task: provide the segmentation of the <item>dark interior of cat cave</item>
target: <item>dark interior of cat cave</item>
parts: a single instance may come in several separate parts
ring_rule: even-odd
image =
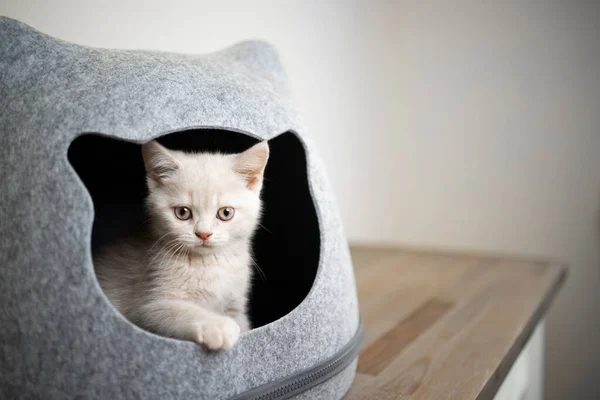
[[[249,306],[249,315],[254,328],[265,325],[286,315],[302,302],[312,287],[319,263],[320,242],[319,225],[308,183],[305,150],[298,137],[293,132],[285,132],[269,141],[270,151],[262,192],[263,214],[253,242],[254,258],[263,273],[254,271]],[[145,218],[144,201],[147,194],[144,165],[141,154],[141,145],[96,134],[84,134],[75,139],[68,149],[68,159],[87,189],[93,201],[95,214],[92,232],[92,252],[121,237],[130,230],[141,226]],[[247,135],[231,131],[210,129],[194,129],[169,134],[157,139],[163,145],[173,150],[196,151],[217,151],[225,153],[239,153],[257,143],[257,139]]]

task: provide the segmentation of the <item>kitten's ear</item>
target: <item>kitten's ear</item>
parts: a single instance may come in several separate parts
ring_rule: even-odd
[[[236,155],[234,166],[235,171],[246,179],[247,187],[255,192],[259,192],[262,186],[263,176],[269,155],[269,147],[267,141],[262,141],[242,153]]]
[[[179,169],[179,164],[167,149],[154,140],[142,145],[142,154],[148,179],[148,185],[152,188]]]

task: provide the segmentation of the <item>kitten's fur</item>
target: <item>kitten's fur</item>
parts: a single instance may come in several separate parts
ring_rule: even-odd
[[[240,332],[250,329],[246,308],[251,272],[251,239],[259,221],[261,207],[260,194],[264,171],[269,153],[267,142],[261,142],[243,153],[231,155],[199,153],[191,154],[166,149],[154,140],[142,146],[149,191],[146,204],[150,222],[148,230],[105,249],[95,259],[95,267],[99,281],[109,300],[125,317],[142,327],[162,335],[194,341],[214,350],[230,348],[238,339]],[[226,221],[217,218],[218,209],[231,206],[235,210],[233,219]],[[174,208],[182,206],[191,210],[191,218],[183,221],[176,216]],[[200,232],[212,232],[206,241],[196,235]]]

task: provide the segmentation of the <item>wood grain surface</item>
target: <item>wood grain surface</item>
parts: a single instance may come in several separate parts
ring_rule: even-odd
[[[495,256],[460,254],[443,254],[405,250],[352,247],[352,255],[355,269],[361,313],[365,326],[365,339],[358,363],[356,379],[345,399],[433,399],[492,399],[537,324],[544,315],[566,276],[566,268],[550,262],[511,259]]]

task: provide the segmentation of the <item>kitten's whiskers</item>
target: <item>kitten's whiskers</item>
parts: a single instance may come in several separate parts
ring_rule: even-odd
[[[272,234],[272,232],[265,226],[259,222],[258,225],[268,232],[268,233]]]
[[[171,234],[172,233],[168,232],[164,234],[153,244],[153,245],[149,250],[149,252],[153,250],[159,243],[164,237]]]
[[[267,279],[266,276],[263,271],[251,255],[250,259],[252,263],[252,264],[256,269],[260,276],[264,283]]]
[[[150,262],[154,262],[157,257],[162,256],[157,264],[162,265],[166,259],[170,261],[172,257],[176,255],[177,253],[185,244],[181,242],[177,239],[174,239],[158,251],[155,257]]]

